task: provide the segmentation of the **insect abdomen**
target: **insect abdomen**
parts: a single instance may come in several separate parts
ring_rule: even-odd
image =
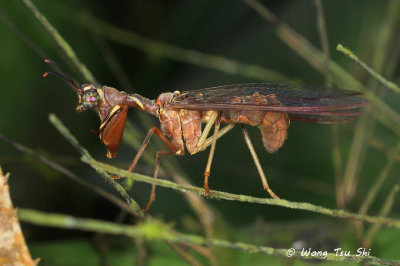
[[[182,129],[182,133],[185,143],[187,149],[190,154],[193,154],[195,151],[197,146],[196,146],[200,137],[202,132],[201,125],[201,112],[194,110],[181,109],[180,112],[180,116]]]
[[[261,132],[264,146],[268,152],[276,152],[283,144],[287,137],[287,131],[290,121],[288,115],[284,113],[280,113],[249,110],[244,109],[242,110],[235,110],[223,111],[221,119],[222,122],[229,122],[247,124],[254,126],[258,126]],[[233,103],[243,103],[250,102],[272,106],[277,105],[281,105],[274,94],[266,95],[262,95],[256,92],[253,95],[237,97],[232,100]]]
[[[253,126],[258,126],[261,132],[263,143],[265,148],[268,152],[272,153],[278,150],[284,143],[287,137],[287,130],[289,126],[290,121],[288,115],[283,113],[268,112],[256,111],[247,111],[244,110],[240,111],[226,111],[222,113],[221,122],[231,122],[236,123],[247,124]]]
[[[290,122],[288,115],[284,113],[278,113],[266,112],[262,124],[258,126],[261,132],[262,136],[262,140],[265,148],[268,152],[272,153],[278,150],[284,143],[287,138],[287,130],[289,126]]]
[[[181,122],[179,116],[179,111],[175,110],[166,110],[160,109],[159,120],[160,120],[161,128],[162,132],[169,138],[170,138],[172,142],[178,149],[178,153],[179,155],[184,153],[184,146],[182,138]]]

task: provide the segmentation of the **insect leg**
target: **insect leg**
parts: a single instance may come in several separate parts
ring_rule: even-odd
[[[157,179],[160,166],[160,157],[162,156],[175,155],[177,154],[173,151],[169,151],[163,150],[162,151],[158,151],[156,154],[155,166],[153,176],[153,178]],[[156,187],[155,184],[152,184],[150,195],[149,199],[144,209],[142,210],[145,212],[149,209],[152,203],[155,199],[155,191]]]
[[[192,155],[202,151],[204,150],[213,143],[213,136],[207,138],[213,124],[215,124],[217,117],[218,112],[215,111],[211,116],[204,129],[196,145],[196,147],[195,151],[191,153]],[[230,123],[224,127],[218,132],[217,139],[218,139],[225,134],[234,127],[234,123]]]
[[[144,140],[131,164],[128,169],[129,172],[132,172],[139,160],[147,146],[150,140],[151,136],[155,133],[158,138],[171,150],[167,151],[157,151],[156,156],[155,167],[153,175],[154,178],[157,178],[159,169],[160,161],[160,156],[172,155],[176,155],[179,150],[162,132],[159,128],[155,127],[149,128],[149,130]],[[155,199],[155,184],[152,184],[150,196],[148,202],[143,210],[143,211],[147,211],[150,207],[152,203]]]
[[[161,130],[156,127],[151,127],[153,128],[150,128],[145,138],[136,155],[133,160],[128,169],[129,172],[132,172],[147,146],[150,140],[151,136],[155,133],[159,138],[171,151],[175,153],[178,152],[178,148],[163,134]]]
[[[210,173],[211,166],[215,150],[218,133],[220,126],[221,118],[221,114],[222,113],[218,112],[217,120],[216,120],[214,128],[213,140],[211,146],[209,155],[206,167],[204,174],[204,187],[206,195],[209,195],[210,193],[209,187],[208,184],[208,180]]]
[[[224,135],[232,129],[235,125],[234,123],[229,123],[229,124],[225,126],[220,130],[218,131],[217,138],[218,139]],[[213,141],[213,137],[210,137],[206,139],[202,145],[198,150],[197,152],[203,151],[204,150],[209,146],[211,145]]]
[[[196,145],[196,149],[195,150],[192,154],[195,154],[202,150],[200,149],[205,141],[211,129],[217,118],[218,114],[218,112],[214,111],[210,117],[203,131],[202,132],[200,137]]]
[[[252,143],[249,137],[248,133],[243,124],[241,124],[242,130],[243,135],[246,143],[250,151],[252,157],[257,169],[261,179],[264,188],[271,196],[272,197],[276,199],[279,199],[279,197],[271,190],[269,186],[263,170],[256,153]]]

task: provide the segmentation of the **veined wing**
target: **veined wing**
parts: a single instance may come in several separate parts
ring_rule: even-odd
[[[223,86],[209,88],[189,91],[184,91],[170,102],[166,104],[165,108],[175,109],[214,110],[243,110],[241,109],[260,111],[280,112],[292,114],[305,114],[321,116],[356,116],[360,114],[356,109],[369,103],[370,102],[358,97],[359,93],[352,91],[326,87],[316,87],[286,84],[260,83],[253,83],[249,84],[243,84]],[[276,100],[270,101],[271,98]]]

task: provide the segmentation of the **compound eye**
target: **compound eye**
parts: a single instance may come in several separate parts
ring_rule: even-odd
[[[80,98],[77,110],[79,112],[89,109],[95,108],[99,105],[100,97],[98,93],[96,88],[92,85],[90,84],[86,84],[81,87],[82,95],[78,97]]]
[[[95,89],[93,90],[85,91],[82,98],[82,105],[86,108],[88,109],[97,107],[100,98],[96,90]]]

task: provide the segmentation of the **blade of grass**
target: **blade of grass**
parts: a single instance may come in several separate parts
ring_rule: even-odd
[[[64,175],[83,186],[90,190],[94,192],[113,203],[125,211],[133,215],[137,215],[126,203],[121,200],[105,190],[101,188],[87,182],[83,179],[77,176],[73,173],[67,169],[51,160],[41,155],[35,151],[31,149],[26,147],[21,144],[9,139],[0,133],[0,139],[7,143],[19,151],[26,155],[31,156],[51,168]]]
[[[136,201],[132,199],[124,188],[117,182],[113,179],[105,172],[101,169],[96,169],[100,175],[102,175],[106,182],[112,185],[113,188],[120,193],[122,197],[126,200],[129,205],[136,214],[136,215],[140,217],[145,217],[140,207],[136,202]],[[65,138],[86,158],[91,158],[91,156],[86,149],[81,146],[77,140],[63,124],[59,120],[54,114],[50,114],[49,119],[52,124],[56,126],[56,127]]]
[[[287,208],[305,210],[330,216],[340,218],[346,218],[386,225],[386,226],[400,228],[400,220],[391,219],[379,217],[374,217],[365,215],[361,215],[337,209],[331,209],[308,203],[302,202],[293,202],[281,199],[281,200],[266,198],[258,198],[250,196],[229,193],[212,190],[211,189],[210,198],[221,199],[233,201],[262,204],[285,207]],[[166,180],[150,178],[151,177],[135,173],[131,173],[125,170],[103,163],[97,161],[88,157],[82,156],[82,161],[94,167],[110,174],[117,175],[137,181],[151,184],[155,184],[159,186],[165,187],[185,193],[189,191],[197,194],[198,195],[203,195],[205,189],[189,185],[182,185]]]
[[[400,55],[400,48],[399,50],[400,42],[400,35],[399,33],[394,42],[395,43],[392,48],[391,51],[387,52],[390,54],[390,58],[388,58],[386,66],[386,70],[385,72],[387,76],[392,76],[394,71],[396,70],[399,61]]]
[[[87,67],[81,62],[72,48],[58,32],[50,23],[47,19],[37,8],[30,0],[21,0],[31,11],[49,33],[54,39],[59,46],[65,53],[69,59],[80,71],[85,79],[91,83],[95,84],[98,88],[99,84],[94,77]]]
[[[324,54],[303,37],[283,22],[278,19],[271,11],[257,1],[255,0],[242,0],[268,21],[272,23],[275,27],[278,37],[302,57],[319,72],[323,73],[324,63],[326,59]],[[371,113],[376,119],[389,128],[395,133],[400,136],[400,130],[397,125],[400,124],[400,115],[397,113],[371,91],[366,90],[364,86],[336,63],[330,59],[329,66],[333,80],[335,83],[344,88],[350,88],[353,90],[363,92],[366,98],[372,101],[379,111]]]
[[[356,56],[352,51],[340,44],[337,45],[337,50],[341,52],[346,55],[357,63],[369,73],[377,80],[389,89],[398,94],[400,94],[400,88],[394,83],[385,79],[384,77],[375,71],[365,63]]]
[[[32,2],[23,0],[28,7],[34,14],[40,22],[48,31],[62,49],[69,59],[73,60],[73,61],[85,79],[92,83],[96,84],[97,88],[99,85],[89,70],[80,62],[72,48],[65,40],[55,29],[41,13]],[[112,60],[112,54],[108,53],[109,57],[108,58],[108,62],[113,64],[117,63],[116,60]],[[137,131],[131,131],[134,135],[138,136]],[[207,204],[202,204],[203,208],[207,208]],[[205,215],[210,212],[204,212],[201,214]],[[201,199],[199,203],[199,201],[196,202],[199,204],[202,202],[204,203]],[[210,232],[213,230],[207,229],[205,230]],[[135,145],[136,149],[140,144]],[[126,125],[130,125],[129,120]],[[124,82],[128,81],[125,77]],[[130,200],[126,197],[127,193],[125,196],[127,200]],[[107,52],[111,52],[108,49]],[[135,128],[132,125],[131,128]],[[203,220],[205,219],[200,219]],[[212,225],[207,225],[210,226]]]
[[[187,49],[172,45],[141,36],[133,32],[121,29],[111,25],[86,13],[81,13],[79,16],[79,24],[92,32],[121,44],[136,48],[153,55],[157,55],[169,58],[175,60],[221,71],[225,73],[237,75],[255,79],[273,81],[286,81],[289,79],[280,73],[256,65],[246,64],[224,57],[217,55],[212,55],[200,52],[195,50]]]
[[[325,56],[324,72],[325,76],[325,82],[326,86],[332,86],[331,75],[329,68],[329,64],[330,58],[328,36],[326,26],[325,18],[323,10],[323,5],[321,0],[315,0],[314,2],[316,7],[317,15],[317,23],[320,40],[322,46],[322,50]],[[336,201],[340,207],[340,191],[342,184],[342,158],[340,148],[339,125],[333,124],[331,125],[332,139],[332,157],[335,175],[335,189]]]
[[[203,227],[207,237],[213,237],[214,233],[213,224],[215,222],[219,223],[215,218],[210,206],[200,197],[194,194],[185,194],[187,201],[198,217]],[[127,77],[123,68],[107,43],[102,37],[96,35],[94,36],[110,69],[119,82],[122,87],[132,87],[132,85]],[[176,182],[180,184],[190,184],[182,169],[174,158],[168,158],[168,164],[163,164],[160,168],[161,172],[165,171],[167,176],[171,177]],[[126,125],[127,132],[124,135],[124,142],[128,143],[137,150],[141,144],[138,140],[141,134],[129,121]],[[150,165],[154,165],[155,152],[147,148],[142,156],[142,158]],[[143,124],[145,124],[146,128],[151,128],[150,120],[147,114],[139,113],[139,118]],[[218,264],[212,251],[207,257],[210,261],[210,265],[216,265]],[[156,145],[156,149],[161,150],[160,145]],[[225,222],[224,226],[229,227]],[[153,146],[154,142],[150,144]]]
[[[0,18],[11,30],[11,31],[31,49],[43,60],[47,58],[49,58],[48,57],[44,51],[39,47],[25,34],[24,34],[10,18],[2,12],[0,10]]]
[[[370,139],[368,144],[372,147],[384,154],[384,155],[388,157],[392,154],[393,154],[394,150],[391,146],[385,144],[385,141],[382,139],[377,137],[373,137],[375,138]],[[400,163],[400,156],[399,154],[396,158],[396,163]]]
[[[388,159],[385,165],[380,172],[379,176],[371,187],[361,205],[358,213],[363,215],[367,214],[369,209],[381,187],[387,178],[392,167],[394,163],[398,159],[400,151],[400,143],[398,143],[395,149],[390,151],[390,154],[388,155]],[[363,223],[359,222],[355,222],[354,224],[356,228],[358,234],[360,238],[366,239],[368,236],[363,236],[364,230]],[[375,228],[376,232],[378,231],[378,228]],[[372,236],[371,239],[372,241]]]
[[[50,114],[49,119],[50,121],[60,132],[81,154],[84,159],[95,161],[88,152],[88,151],[81,146],[76,139],[54,114]],[[137,203],[130,197],[124,188],[120,184],[110,177],[110,175],[102,169],[98,167],[91,165],[98,173],[102,175],[104,179],[114,187],[125,199],[132,208],[136,212],[139,217],[144,217],[144,214]]]
[[[388,159],[384,167],[380,173],[378,178],[375,181],[368,193],[365,199],[360,207],[359,212],[361,214],[367,214],[370,207],[370,206],[374,200],[382,185],[388,176],[389,173],[392,167],[399,155],[400,151],[400,142],[399,142],[388,158]]]
[[[395,198],[400,190],[400,185],[399,187],[400,180],[398,180],[397,184],[393,187],[391,191],[387,197],[379,213],[380,216],[387,216],[390,212],[393,207]],[[378,232],[382,227],[382,226],[375,224],[369,228],[369,229],[365,235],[364,239],[363,240],[363,245],[366,247],[370,247],[373,239]]]
[[[93,30],[92,26],[93,27],[98,27],[97,29],[98,31],[102,30],[106,26],[110,27],[106,32],[114,35],[110,36],[105,36],[112,39],[115,41],[118,41],[126,44],[130,42],[126,36],[125,35],[129,36],[129,32],[123,31],[116,28],[94,18],[88,15],[85,15],[84,18],[89,20],[89,22],[93,25],[89,28]],[[357,88],[362,87],[360,83],[345,72],[340,67],[335,64],[331,62],[329,65],[331,70],[332,68],[336,74],[340,76],[345,78],[349,83],[357,85]],[[400,132],[394,124],[390,120],[380,118],[381,121],[392,129],[394,129],[400,136]],[[391,113],[394,118],[400,118],[393,110],[388,107],[384,109],[389,113]],[[381,106],[385,106],[385,104],[380,99],[376,97],[372,97],[376,103]],[[140,37],[137,39],[142,40],[143,37],[132,34],[131,36],[134,41],[132,42],[136,42],[136,37]],[[118,34],[113,34],[116,30],[121,31]],[[161,49],[155,49],[160,53]],[[149,52],[155,52],[150,49]],[[151,39],[145,39],[146,41],[149,40]],[[372,95],[367,92],[370,96]],[[101,25],[101,27],[97,26]],[[103,33],[102,32],[97,33]]]
[[[329,52],[329,45],[327,32],[326,28],[325,17],[324,15],[322,1],[320,0],[315,0],[314,2],[316,7],[317,15],[317,26],[320,38],[320,40],[322,47],[323,54],[325,55],[324,72],[326,81],[325,82],[327,86],[331,86],[331,76],[329,68],[330,55]]]
[[[135,226],[130,226],[118,224],[91,219],[76,218],[71,216],[51,213],[46,213],[28,209],[18,209],[18,217],[22,221],[44,226],[48,226],[66,229],[76,229],[93,232],[99,232],[117,235],[123,235],[129,237],[142,237],[150,241],[165,240],[174,243],[191,244],[200,246],[219,247],[251,253],[257,253],[278,256],[283,258],[287,258],[288,249],[276,249],[271,247],[261,246],[238,242],[230,242],[225,240],[215,239],[207,239],[199,236],[180,233],[173,230],[168,226],[155,220],[150,220]],[[296,252],[292,258],[307,259],[329,261],[343,261],[361,262],[382,265],[399,265],[400,261],[394,261],[368,256],[364,257],[355,255],[345,256],[337,256],[336,253],[328,253],[326,258],[310,256],[302,256],[300,252]]]
[[[364,162],[366,153],[366,146],[364,143],[368,141],[375,126],[375,122],[371,119],[366,118],[368,117],[364,117],[358,121],[350,151],[349,158],[344,174],[344,180],[342,189],[340,190],[346,202],[349,202],[353,197],[356,191],[360,177],[360,170]],[[398,13],[398,9],[394,5],[398,3],[398,0],[390,0],[387,9],[388,14],[381,25],[379,33],[375,41],[375,47],[373,55],[373,67],[378,72],[382,71],[384,66],[383,61],[387,58],[386,51],[390,51],[389,46],[392,35],[396,30],[395,23]],[[371,91],[379,93],[378,88],[378,83],[376,79],[372,78],[368,81],[367,86]],[[357,57],[348,50],[339,44],[336,48],[340,51],[344,52],[351,57],[352,54],[354,59]],[[359,63],[365,66],[367,65],[357,58]],[[369,110],[371,107],[367,107]]]
[[[93,38],[99,49],[102,55],[102,57],[107,65],[109,70],[111,71],[118,82],[121,86],[121,88],[128,89],[133,89],[133,86],[127,74],[124,69],[120,63],[117,59],[112,49],[108,44],[107,40],[92,33],[93,37]]]
[[[288,45],[319,71],[323,73],[324,54],[322,53],[303,37],[277,18],[272,12],[255,0],[243,0],[249,5],[257,11],[262,16],[275,26],[278,36]],[[364,91],[365,96],[371,100],[379,111],[372,112],[371,114],[378,120],[389,128],[399,136],[400,131],[396,124],[398,124],[400,116],[392,109],[381,100],[372,91],[366,91],[364,86],[349,74],[332,61],[331,60],[329,66],[335,81],[351,87],[354,90]],[[348,164],[350,167],[348,173],[353,173],[352,175],[348,174],[346,179],[351,181],[356,185],[354,177],[356,177],[357,169],[359,169],[359,164],[354,161],[359,159],[350,156],[353,160],[352,164]],[[353,151],[357,151],[360,155],[362,152],[362,139],[358,138],[354,138],[355,142],[353,142]],[[361,126],[367,122],[359,123],[357,136],[361,135],[361,132],[367,132]],[[350,195],[355,186],[347,187],[347,195]]]
[[[201,266],[204,265],[200,263],[193,257],[181,247],[177,245],[170,242],[171,241],[166,241],[175,252],[179,255],[188,263],[192,266]]]
[[[292,202],[285,200],[280,200],[264,198],[259,198],[216,191],[212,190],[210,196],[214,198],[236,201],[264,204],[279,206],[295,209],[299,209],[306,210],[331,216],[341,218],[347,218],[374,223],[386,225],[387,226],[400,228],[400,220],[391,219],[380,217],[375,217],[351,213],[342,210],[330,209],[308,203]],[[89,165],[104,175],[108,176],[110,174],[133,179],[137,181],[153,184],[164,187],[166,187],[183,192],[191,191],[199,195],[203,195],[203,188],[196,187],[189,185],[181,185],[170,181],[158,179],[135,173],[132,173],[107,164],[96,161],[91,156],[84,148],[79,145],[75,138],[55,115],[51,114],[50,117],[50,121],[59,131],[64,137],[68,139],[71,144],[81,152],[81,160]]]
[[[400,6],[400,0],[389,0],[387,6],[386,12],[383,23],[379,30],[379,35],[375,39],[374,48],[374,52],[372,60],[372,68],[384,73],[391,72],[385,67],[392,56],[389,52],[390,42],[392,41],[393,37],[398,31],[398,22]],[[376,78],[372,81],[376,82]]]
[[[185,193],[182,195],[186,198],[187,202],[197,216],[204,229],[204,231],[207,237],[213,237],[215,234],[214,226],[226,228],[224,232],[229,231],[230,225],[218,215],[218,211],[210,206],[200,195]],[[163,163],[161,168],[164,173],[167,176],[178,184],[189,185],[191,184],[186,180],[190,180],[181,167],[174,158],[168,158],[168,161]],[[154,149],[151,151],[148,148],[142,155],[144,161],[151,165],[154,165],[154,160],[155,156]],[[216,262],[215,262],[213,253],[208,257],[211,261],[211,265],[217,265],[222,260],[226,259],[227,253],[222,257]],[[137,142],[138,138],[134,138],[130,133],[125,133],[127,142],[134,146],[131,142]],[[217,258],[217,260],[221,252],[213,252]],[[127,179],[128,183],[132,183],[134,179]],[[160,150],[160,146],[156,146],[156,150]],[[221,232],[219,232],[219,236],[222,237]],[[151,143],[151,147],[156,144]],[[137,132],[137,129],[133,130]]]
[[[133,179],[137,181],[153,184],[164,187],[166,187],[183,192],[189,191],[194,192],[199,195],[203,195],[203,188],[196,187],[188,185],[181,185],[170,181],[158,179],[126,171],[107,164],[96,161],[91,156],[84,148],[80,146],[76,139],[55,115],[51,113],[50,117],[50,121],[71,144],[81,152],[81,160],[91,166],[102,174],[107,176],[110,174]],[[355,214],[341,210],[330,209],[308,203],[291,202],[286,200],[280,200],[264,198],[259,198],[216,191],[211,190],[211,198],[227,199],[226,200],[246,202],[272,205],[285,207],[289,208],[306,210],[340,218],[349,218],[374,223],[383,224],[388,226],[400,228],[400,221],[392,219]],[[117,183],[109,177],[113,182]]]
[[[363,116],[358,120],[353,133],[353,139],[351,143],[350,150],[344,173],[342,185],[339,190],[340,194],[338,203],[341,208],[345,208],[348,203],[353,199],[355,192],[358,186],[359,177],[363,164],[366,154],[366,147],[365,143],[370,137],[372,135],[373,127],[372,119],[367,116]],[[370,111],[370,105],[366,108]]]
[[[318,49],[314,46],[306,39],[282,21],[266,7],[256,0],[242,0],[252,8],[262,17],[272,24],[275,28],[277,36],[294,51],[304,58],[305,60],[319,72],[324,73],[324,65],[326,61],[325,55]],[[361,83],[353,77],[333,61],[329,59],[329,68],[334,79],[335,77],[335,82],[349,87],[357,91],[363,91],[364,89]],[[369,96],[375,101],[379,98],[371,95]]]

